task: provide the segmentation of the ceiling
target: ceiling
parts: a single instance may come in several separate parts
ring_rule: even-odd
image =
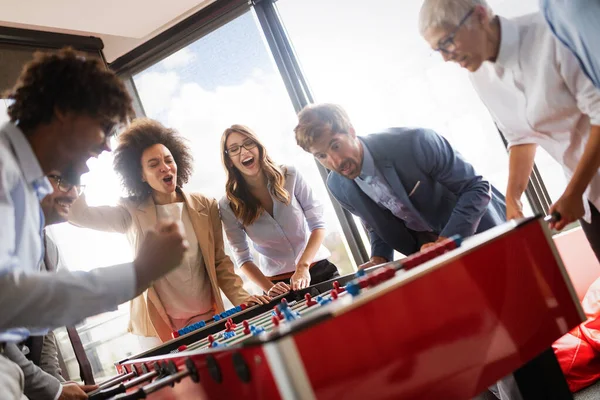
[[[0,26],[5,26],[99,37],[104,41],[106,58],[110,62],[216,0],[105,0],[101,1],[79,0],[2,0],[0,7]]]

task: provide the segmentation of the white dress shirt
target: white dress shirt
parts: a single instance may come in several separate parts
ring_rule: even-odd
[[[509,143],[509,147],[524,144],[538,144],[563,166],[566,177],[570,180],[583,153],[588,139],[591,125],[600,125],[600,93],[584,73],[572,52],[553,36],[542,16],[538,13],[512,19],[500,18],[501,42],[496,63],[486,62],[475,72],[471,74],[471,82]],[[584,195],[600,211],[600,173],[596,172]],[[584,219],[589,222],[591,217],[588,202],[584,201],[586,211]]]
[[[132,298],[135,290],[135,272],[132,264],[97,269],[90,272],[79,272],[60,271],[56,273],[43,273],[38,270],[43,252],[41,230],[43,219],[38,194],[51,193],[53,188],[45,177],[34,153],[23,133],[13,124],[7,123],[0,127],[0,220],[3,224],[0,233],[0,342],[17,342],[23,340],[31,333],[42,334],[49,328],[73,325],[86,317],[107,311],[116,309],[118,305]]]
[[[324,208],[321,202],[314,197],[311,189],[295,167],[288,165],[284,187],[291,196],[291,205],[285,205],[273,197],[273,216],[266,212],[262,213],[254,223],[245,227],[235,216],[230,207],[230,203],[226,196],[220,200],[219,205],[222,220],[226,235],[233,250],[236,263],[239,268],[245,263],[253,260],[248,243],[247,238],[251,239],[255,249],[259,254],[259,267],[265,276],[270,277],[285,273],[293,272],[308,243],[310,234],[313,230],[325,228]],[[330,256],[329,250],[321,245],[312,261],[313,263],[326,259]]]

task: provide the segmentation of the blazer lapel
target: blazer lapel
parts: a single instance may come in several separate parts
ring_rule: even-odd
[[[390,186],[395,196],[400,200],[402,204],[409,206],[410,208],[414,210],[413,206],[403,185],[394,166],[389,161],[385,160],[386,161],[381,169],[381,172],[384,176],[387,182]]]
[[[206,206],[192,196],[189,195],[182,191],[190,218],[207,270],[212,279],[216,282],[216,274],[214,264],[215,264],[213,246],[214,248],[214,241],[211,223]]]
[[[141,229],[144,234],[150,229],[155,227],[157,223],[156,207],[153,200],[150,195],[146,200],[139,204],[136,210],[136,214],[137,214]]]
[[[386,156],[373,151],[371,146],[369,148],[377,167],[384,176],[387,182],[391,188],[394,194],[400,201],[404,205],[409,208],[412,214],[420,218],[423,224],[427,224],[420,212],[415,208],[410,199],[403,184],[400,179],[399,174],[393,162]],[[378,160],[382,160],[378,164]]]

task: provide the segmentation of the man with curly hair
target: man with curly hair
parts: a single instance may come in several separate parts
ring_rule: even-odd
[[[16,344],[33,335],[44,335],[50,328],[74,324],[91,315],[111,310],[140,293],[152,282],[179,264],[187,247],[177,223],[164,223],[147,234],[138,256],[131,264],[97,269],[90,272],[76,272],[62,271],[55,274],[41,273],[39,267],[44,252],[42,237],[44,218],[39,201],[53,190],[45,175],[54,170],[60,171],[72,181],[87,170],[86,161],[109,149],[107,142],[116,126],[126,123],[133,114],[130,98],[122,82],[97,59],[87,59],[68,48],[54,53],[38,53],[25,67],[15,86],[6,96],[13,101],[8,110],[10,121],[0,128],[0,221],[4,222],[0,235],[0,367],[0,388],[12,399],[80,399],[88,396],[75,384],[64,385],[26,360]]]

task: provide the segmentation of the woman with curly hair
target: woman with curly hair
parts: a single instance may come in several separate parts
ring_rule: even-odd
[[[266,149],[251,129],[242,125],[234,125],[224,131],[221,141],[221,156],[227,175],[226,194],[219,202],[221,216],[227,237],[234,251],[237,264],[249,278],[271,296],[282,294],[290,289],[286,282],[295,290],[339,276],[336,266],[328,261],[329,251],[322,245],[325,235],[325,227],[322,204],[314,197],[312,191],[298,171],[293,166],[277,166],[268,155]],[[251,240],[260,257],[259,266],[254,262],[246,238]]]
[[[192,156],[183,138],[152,119],[137,119],[118,138],[118,145],[114,153],[114,167],[130,197],[120,200],[117,206],[89,207],[83,194],[70,210],[69,221],[75,225],[105,231],[114,231],[126,234],[133,247],[137,250],[147,230],[154,226],[159,219],[172,219],[182,222],[186,237],[190,245],[182,264],[173,271],[157,281],[144,293],[132,301],[130,318],[129,331],[135,334],[148,337],[158,337],[163,341],[171,339],[171,332],[193,323],[211,318],[213,314],[225,311],[220,294],[221,289],[234,305],[269,302],[267,296],[252,296],[243,289],[241,279],[234,271],[232,262],[225,253],[217,202],[200,194],[185,192],[182,188],[188,181],[192,172]]]

